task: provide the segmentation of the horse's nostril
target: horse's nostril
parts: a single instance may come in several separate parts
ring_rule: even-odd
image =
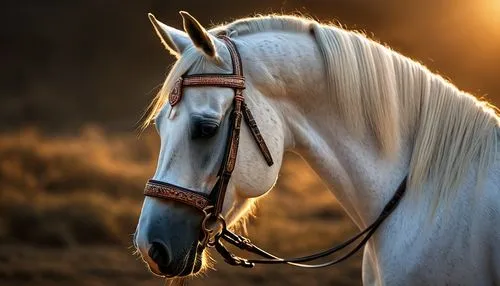
[[[148,252],[148,254],[153,261],[161,268],[166,268],[170,265],[171,261],[171,258],[169,254],[167,249],[164,244],[157,242],[153,242]]]

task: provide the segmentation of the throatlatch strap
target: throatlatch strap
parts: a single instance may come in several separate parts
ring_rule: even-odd
[[[268,166],[272,166],[274,163],[270,152],[262,136],[255,120],[250,110],[246,104],[247,103],[243,103],[243,112],[245,121],[249,127],[252,135],[254,138]]]

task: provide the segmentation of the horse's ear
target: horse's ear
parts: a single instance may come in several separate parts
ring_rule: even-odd
[[[200,49],[204,53],[211,58],[217,58],[217,52],[215,44],[217,41],[217,39],[208,33],[206,29],[190,14],[184,11],[179,12],[183,19],[183,24],[185,32],[187,33],[196,47]]]
[[[191,43],[189,36],[184,32],[164,24],[156,19],[153,14],[149,13],[148,16],[157,34],[168,51],[173,55],[178,58],[189,44]]]

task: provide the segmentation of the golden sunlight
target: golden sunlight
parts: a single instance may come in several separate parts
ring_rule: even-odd
[[[500,0],[484,0],[482,1],[478,1],[476,5],[477,5],[477,9],[474,9],[477,14],[476,15],[480,18],[479,20],[484,23],[485,27],[491,29],[493,33],[498,34],[500,33]]]

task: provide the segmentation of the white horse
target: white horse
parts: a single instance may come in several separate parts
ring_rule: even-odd
[[[500,285],[500,119],[493,107],[460,90],[420,64],[356,32],[298,17],[274,15],[242,19],[207,31],[189,14],[182,12],[185,32],[163,24],[150,15],[150,19],[165,46],[177,59],[153,105],[148,121],[154,121],[162,141],[157,170],[152,178],[208,193],[212,188],[221,162],[228,130],[227,121],[234,93],[230,88],[206,87],[185,89],[182,102],[172,107],[165,103],[176,79],[184,74],[231,73],[231,60],[227,48],[215,35],[224,31],[232,38],[241,54],[246,82],[245,98],[276,161],[272,168],[266,165],[245,124],[243,124],[236,167],[226,195],[223,213],[229,223],[234,224],[245,215],[257,199],[271,190],[277,179],[284,152],[291,151],[300,154],[321,177],[358,227],[362,229],[374,221],[403,179],[408,175],[408,190],[395,212],[385,221],[364,249],[362,277],[364,285]],[[189,275],[198,272],[206,262],[206,258],[193,250],[198,237],[200,219],[195,210],[178,203],[146,197],[134,239],[139,252],[154,273],[164,275]],[[221,126],[208,138],[199,138],[190,134],[193,126],[210,122]],[[150,252],[151,243],[160,243],[166,248],[163,253]]]

